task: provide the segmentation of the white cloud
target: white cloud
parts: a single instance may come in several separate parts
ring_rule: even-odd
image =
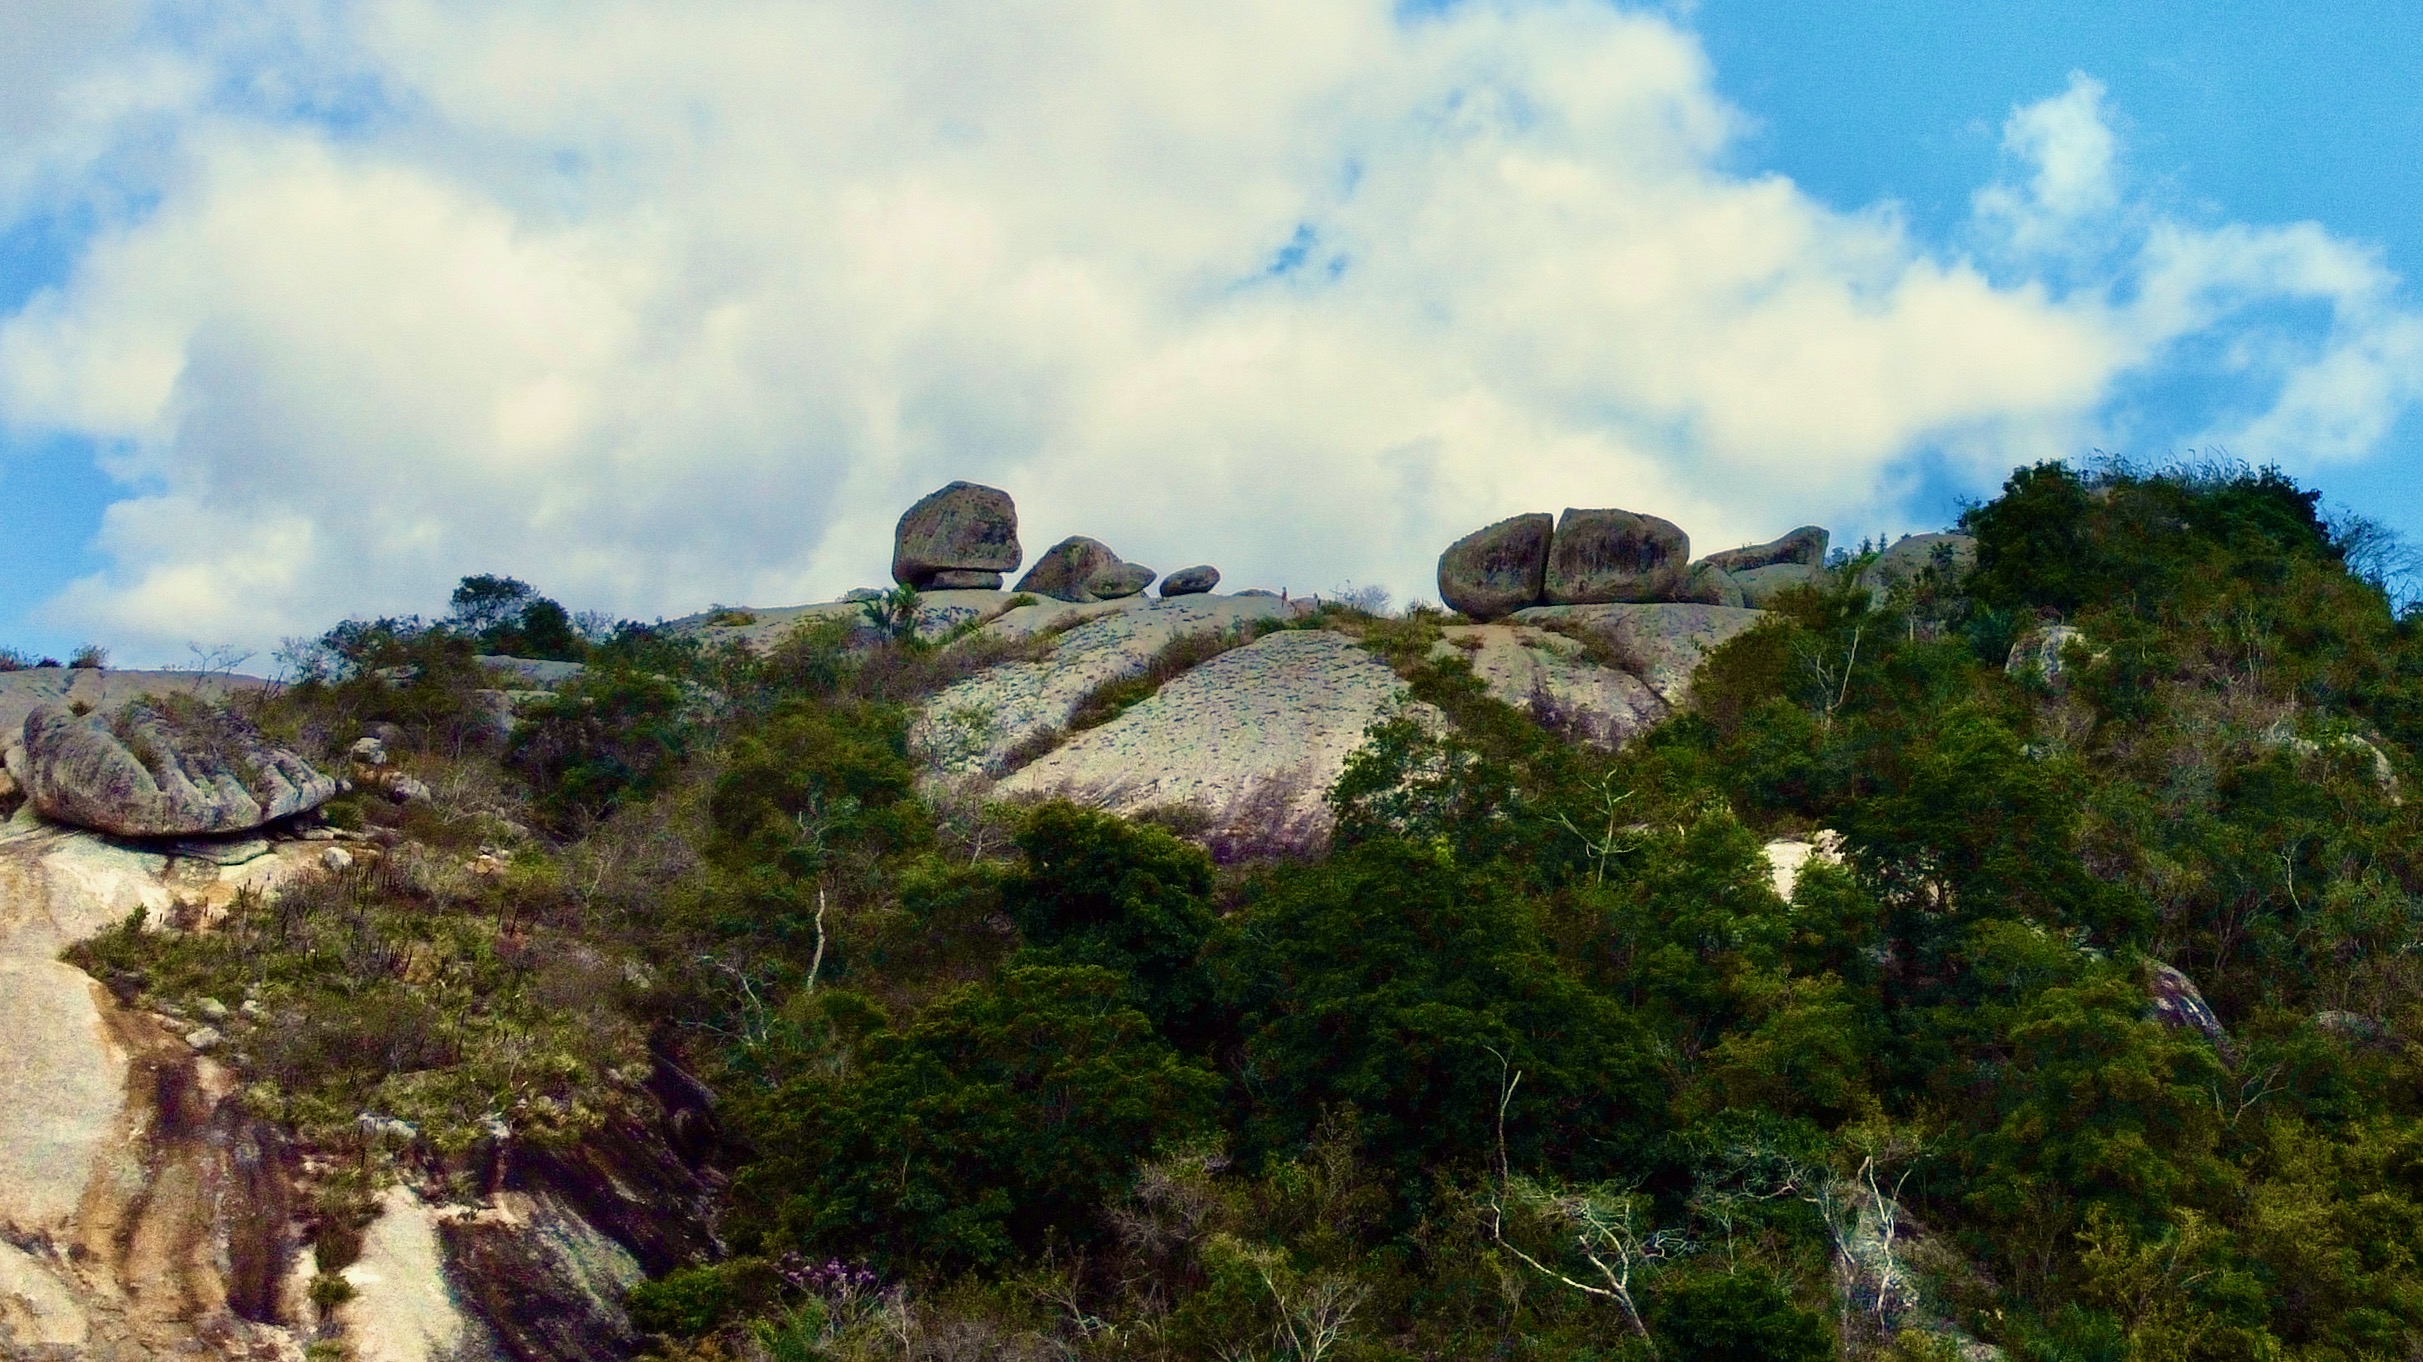
[[[2223,319],[2285,291],[2346,314],[2326,351],[2249,358],[2282,392],[2243,433],[2358,450],[2411,393],[2415,330],[2374,260],[2315,230],[2150,232],[2085,286],[2011,263],[2129,213],[2094,83],[2014,114],[2007,143],[2024,178],[1980,195],[1979,224],[2002,244],[1984,267],[1913,238],[1891,211],[1837,212],[1782,181],[1723,168],[1737,123],[1687,32],[1595,3],[1479,3],[1406,25],[1388,1],[1038,4],[611,0],[601,3],[262,0],[234,32],[170,54],[130,47],[121,62],[205,61],[228,95],[177,119],[151,211],[94,239],[69,282],[0,326],[0,412],[18,427],[78,430],[104,441],[133,488],[105,524],[106,573],[75,585],[52,609],[131,654],[220,639],[257,643],[353,612],[427,607],[464,571],[513,571],[576,603],[644,614],[825,595],[880,576],[898,509],[952,476],[997,482],[1018,496],[1029,550],[1086,531],[1159,568],[1213,560],[1237,583],[1322,589],[1349,577],[1426,595],[1437,549],[1481,521],[1525,509],[1615,503],[1669,514],[1712,548],[1814,520],[1866,524],[1915,451],[1940,449],[1973,470],[2084,446],[2115,383]],[[335,103],[347,91],[344,118],[271,116]]]

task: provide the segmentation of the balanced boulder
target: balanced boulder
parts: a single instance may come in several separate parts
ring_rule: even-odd
[[[1165,598],[1208,593],[1216,588],[1220,580],[1220,572],[1208,564],[1177,570],[1161,580],[1160,595]]]
[[[903,514],[896,529],[892,575],[898,583],[922,589],[936,588],[939,574],[997,574],[1015,570],[1022,559],[1014,502],[1005,491],[957,480],[919,500]],[[954,576],[953,586],[968,580]]]
[[[51,820],[125,837],[174,837],[240,833],[316,808],[338,794],[338,783],[291,752],[268,743],[250,724],[226,710],[195,703],[159,706],[138,701],[109,716],[81,716],[59,706],[37,707],[24,721],[21,776],[28,801],[38,813]]]
[[[1140,594],[1158,575],[1153,570],[1141,565],[1122,561],[1098,570],[1086,579],[1085,589],[1094,599],[1113,600]]]
[[[1450,607],[1474,619],[1487,621],[1539,602],[1554,528],[1553,519],[1544,513],[1528,513],[1497,522],[1455,541],[1441,556],[1438,568],[1440,598]]]
[[[1670,598],[1679,602],[1739,607],[1746,603],[1743,588],[1730,573],[1704,562],[1690,565],[1680,585]]]
[[[1086,536],[1070,536],[1046,550],[1016,585],[1016,591],[1072,602],[1084,602],[1098,599],[1087,590],[1087,582],[1097,573],[1120,564],[1119,556],[1105,544]]]
[[[1688,537],[1681,528],[1661,518],[1618,509],[1566,509],[1556,526],[1547,557],[1541,597],[1549,604],[1564,605],[1662,601],[1676,599],[1684,586],[1690,557]]]
[[[1787,564],[1815,567],[1823,565],[1830,541],[1830,532],[1819,526],[1803,526],[1769,543],[1710,553],[1701,562],[1737,576],[1751,570]]]

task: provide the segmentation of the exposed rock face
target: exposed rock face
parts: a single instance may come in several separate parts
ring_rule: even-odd
[[[172,837],[243,832],[317,807],[337,794],[337,783],[292,753],[268,744],[250,726],[223,709],[181,708],[173,713],[137,702],[108,717],[83,717],[53,705],[37,708],[24,720],[22,780],[31,806],[52,820],[128,837]]]
[[[2065,670],[2064,653],[2072,643],[2084,644],[2086,635],[2076,627],[2064,625],[2050,625],[2027,631],[2015,640],[2006,661],[2006,673],[2015,676],[2035,672],[2048,682],[2057,682]]]
[[[613,1127],[575,1151],[512,1160],[502,1188],[476,1206],[431,1207],[403,1186],[390,1189],[346,1278],[359,1292],[325,1327],[305,1295],[314,1261],[303,1240],[296,1156],[238,1100],[236,1075],[194,1043],[212,1027],[166,1027],[57,957],[67,945],[135,916],[211,923],[242,893],[273,895],[312,869],[323,842],[196,843],[209,857],[136,850],[41,822],[25,814],[0,829],[0,1358],[124,1362],[183,1356],[209,1362],[299,1361],[312,1341],[339,1342],[357,1362],[500,1362],[504,1359],[628,1357],[635,1343],[619,1302],[639,1274],[709,1255],[704,1185],[650,1132]],[[205,1019],[227,1010],[205,1001]]]
[[[947,774],[998,772],[1011,751],[1067,724],[1085,697],[1105,684],[1143,673],[1158,651],[1180,637],[1249,628],[1256,622],[1286,618],[1288,608],[1276,597],[1197,596],[1159,603],[1138,596],[1089,606],[1051,602],[1014,610],[984,628],[988,636],[1020,640],[1073,618],[1084,621],[1058,635],[1044,659],[1001,664],[945,689],[928,703],[911,732],[911,741],[932,768]]]
[[[1672,600],[1681,588],[1690,557],[1688,536],[1678,526],[1661,518],[1619,509],[1567,509],[1558,521],[1547,560],[1542,597],[1549,605],[1565,605]]]
[[[1001,573],[1015,570],[1022,559],[1014,503],[1006,492],[986,486],[956,481],[914,503],[902,516],[896,528],[892,574],[896,582],[923,590],[936,584],[936,574],[947,572]]]
[[[1500,521],[1459,539],[1442,554],[1437,571],[1441,599],[1452,608],[1476,620],[1492,620],[1540,601],[1554,527],[1553,519],[1544,513],[1529,513]]]
[[[800,627],[834,620],[853,626],[863,626],[867,618],[862,604],[883,594],[852,592],[842,600],[787,607],[707,612],[666,622],[668,631],[694,635],[715,644],[741,644],[761,651],[779,645]],[[953,590],[936,587],[921,592],[915,627],[920,638],[935,639],[971,621],[985,622],[1009,610],[1010,595],[996,590]],[[861,635],[871,642],[871,630]]]
[[[1372,723],[1399,708],[1406,688],[1393,671],[1350,639],[1324,630],[1283,631],[1221,655],[1181,675],[1112,722],[1084,732],[1000,783],[1001,795],[1062,795],[1128,815],[1157,807],[1187,810],[1202,822],[1214,844],[1242,836],[1266,843],[1319,844],[1331,824],[1323,798]]]
[[[1158,576],[1153,570],[1138,564],[1121,562],[1097,571],[1085,580],[1085,592],[1096,599],[1105,600],[1119,599],[1140,594]]]
[[[1121,560],[1107,545],[1085,536],[1071,536],[1045,551],[1016,585],[1016,592],[1046,596],[1065,601],[1080,602],[1098,599],[1087,588],[1087,582],[1100,572],[1120,565]]]
[[[1888,596],[1894,589],[1916,580],[1922,572],[1932,568],[1957,580],[1975,568],[1978,543],[1973,536],[1954,533],[1935,533],[1905,536],[1884,551],[1859,574],[1858,583],[1876,597]]]
[[[1447,626],[1432,655],[1442,657],[1462,656],[1493,697],[1578,740],[1611,750],[1668,716],[1668,706],[1637,677],[1592,663],[1577,640],[1536,628],[1513,625]]]
[[[1761,850],[1770,867],[1772,887],[1779,898],[1790,902],[1802,872],[1811,861],[1839,865],[1843,862],[1841,835],[1831,830],[1821,830],[1809,839],[1779,839],[1766,842]]]
[[[2225,1060],[2232,1058],[2231,1043],[2220,1021],[2193,982],[2184,973],[2160,961],[2149,961],[2147,984],[2149,999],[2148,1010],[2153,1017],[2173,1027],[2194,1031],[2210,1042]]]
[[[1672,709],[1686,706],[1691,676],[1709,651],[1767,618],[1763,611],[1683,603],[1620,604],[1537,607],[1518,612],[1513,618],[1521,624],[1582,629],[1598,636]]]
[[[206,914],[244,889],[267,893],[307,868],[305,845],[226,866],[139,852],[21,818],[0,832],[0,1356],[126,1362],[163,1357],[293,1357],[302,1351],[289,1289],[299,1244],[289,1187],[291,1158],[274,1132],[244,1114],[230,1073],[148,1016],[128,1012],[99,984],[56,957],[66,945],[140,912],[164,916],[181,900]]]
[[[1769,543],[1710,553],[1701,562],[1737,575],[1746,571],[1782,565],[1823,566],[1831,536],[1825,528],[1804,525]]]
[[[1818,586],[1826,579],[1823,568],[1799,563],[1778,563],[1766,566],[1732,571],[1728,573],[1741,592],[1744,605],[1753,608],[1766,608],[1785,592],[1797,588]]]
[[[1165,598],[1208,593],[1216,588],[1221,578],[1217,569],[1206,564],[1177,570],[1162,580],[1160,595]]]

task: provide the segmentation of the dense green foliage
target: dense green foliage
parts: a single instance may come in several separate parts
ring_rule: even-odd
[[[1334,844],[1316,854],[1221,865],[1169,831],[1060,804],[1004,809],[916,779],[910,703],[988,658],[972,641],[937,649],[902,619],[812,627],[763,656],[631,627],[584,648],[590,671],[479,748],[472,654],[547,625],[511,579],[466,579],[453,626],[346,625],[270,721],[332,750],[383,721],[445,789],[418,813],[356,800],[366,821],[465,857],[492,845],[502,870],[476,884],[384,869],[271,914],[249,905],[216,934],[113,934],[87,949],[104,979],[172,1001],[229,992],[351,1029],[301,1060],[244,1031],[247,1074],[313,1140],[342,1145],[354,1109],[407,1113],[435,1143],[546,1096],[568,1112],[547,1138],[579,1139],[605,1094],[630,1092],[636,1040],[718,1092],[728,1259],[684,1266],[632,1298],[664,1357],[1649,1358],[1953,1357],[1965,1334],[2025,1359],[2374,1359],[2423,1352],[2423,816],[2408,798],[2423,737],[2423,640],[2307,494],[2273,472],[2082,473],[2041,465],[1965,516],[1979,563],[1872,599],[1839,572],[1708,658],[1690,711],[1615,754],[1570,744],[1552,713],[1509,710],[1439,649],[1441,617],[1331,611],[1306,623],[1356,632],[1452,724],[1378,724],[1333,792]],[[1776,837],[1823,843],[1783,897],[1763,847]],[[2183,1021],[2167,966],[2202,988],[2219,1028]],[[548,1058],[532,1077],[501,1038],[517,1033]]]

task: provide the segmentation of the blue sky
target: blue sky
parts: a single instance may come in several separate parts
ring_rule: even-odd
[[[264,0],[239,22],[155,22],[135,0],[31,0],[13,53],[1,46],[0,250],[0,642],[57,654],[90,637],[150,661],[224,641],[258,649],[347,613],[432,608],[461,572],[512,570],[580,605],[642,615],[825,595],[877,576],[895,507],[952,475],[1011,486],[1033,542],[1092,531],[1145,561],[1220,560],[1233,578],[1313,590],[1360,579],[1419,596],[1436,545],[1490,514],[1607,502],[1674,515],[1708,548],[1819,518],[1843,537],[1935,526],[2017,459],[2103,447],[2154,460],[2233,434],[2353,508],[2423,538],[2420,299],[2423,268],[2422,25],[2390,4],[1929,6],[1728,0],[1622,13],[1572,4],[1235,6],[1140,24],[1082,0],[1035,20],[947,0],[913,30],[861,0],[800,18],[729,3],[624,7],[610,24],[549,0],[469,7]]]

